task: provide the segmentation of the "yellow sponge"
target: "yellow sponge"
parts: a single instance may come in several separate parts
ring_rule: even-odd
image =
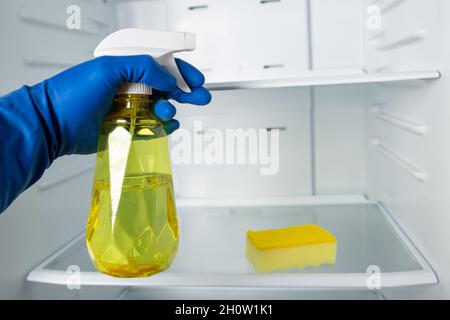
[[[248,259],[253,265],[257,272],[272,272],[278,270],[288,270],[294,268],[302,268],[308,266],[318,266],[322,264],[334,264],[336,260],[336,254],[337,242],[335,237],[329,232],[323,228],[317,225],[309,224],[311,225],[295,226],[279,229],[247,232],[247,247],[246,254]]]

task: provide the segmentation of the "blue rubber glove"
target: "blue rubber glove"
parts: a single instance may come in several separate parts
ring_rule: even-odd
[[[211,99],[210,93],[203,87],[204,77],[198,70],[183,60],[177,59],[176,63],[192,92],[187,94],[176,87],[176,80],[151,57],[143,55],[123,57],[102,57],[78,65],[32,87],[25,86],[0,99],[0,212],[4,211],[17,196],[37,181],[56,158],[67,154],[87,154],[96,152],[99,129],[108,112],[118,86],[125,82],[141,82],[150,85],[161,98],[155,106],[155,113],[163,121],[166,130],[169,134],[179,127],[178,121],[173,118],[177,109],[165,99],[173,99],[181,103],[188,103],[198,105],[207,105]]]

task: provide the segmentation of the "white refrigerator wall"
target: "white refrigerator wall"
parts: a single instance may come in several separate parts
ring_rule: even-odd
[[[225,135],[225,129],[257,129],[280,128],[280,169],[278,175],[264,177],[260,173],[261,165],[207,165],[203,164],[173,165],[176,196],[182,198],[209,198],[291,196],[322,194],[361,194],[366,192],[366,159],[364,99],[363,86],[346,86],[342,87],[267,89],[221,92],[214,92],[213,102],[206,108],[179,105],[177,117],[193,139],[200,134],[207,140],[207,131],[218,129]],[[118,3],[119,28],[131,27],[164,29],[193,32],[197,34],[197,49],[192,53],[184,53],[179,55],[197,66],[205,73],[208,82],[223,82],[233,80],[251,80],[300,76],[311,70],[334,74],[339,71],[362,72],[363,2],[359,0],[332,1],[328,0],[288,0],[269,2],[250,0],[243,1],[201,0],[159,0],[154,1],[127,1]],[[201,134],[194,129],[194,121],[201,121],[203,128]],[[329,161],[331,154],[334,161]]]
[[[442,74],[442,79],[430,82],[411,82],[400,84],[367,86],[366,92],[368,151],[368,182],[369,194],[372,199],[381,201],[390,211],[427,259],[437,273],[440,283],[435,286],[410,290],[393,290],[387,294],[387,298],[450,298],[450,257],[448,253],[450,217],[449,210],[450,171],[448,167],[450,154],[449,143],[450,131],[448,123],[450,116],[448,105],[450,100],[449,89],[450,25],[448,19],[450,12],[450,2],[445,0],[423,1],[419,0],[407,1],[383,1],[383,18],[380,31],[367,31],[365,46],[366,65],[368,69],[383,70],[404,70],[410,68],[420,69],[429,68],[438,69]]]
[[[448,82],[445,78],[431,84],[415,83],[404,85],[362,85],[214,92],[212,104],[205,108],[180,105],[177,117],[192,136],[206,132],[194,132],[193,120],[201,120],[205,128],[283,128],[280,134],[280,173],[276,176],[261,176],[257,167],[243,165],[227,166],[174,165],[175,190],[179,198],[262,197],[281,195],[366,194],[386,205],[438,273],[441,283],[435,287],[388,291],[388,297],[433,298],[450,297],[450,280],[446,273],[450,266],[450,259],[445,250],[450,240],[446,227],[450,225],[449,206],[445,191],[449,190],[446,165],[449,161],[447,120]],[[201,0],[95,1],[39,0],[39,7],[31,0],[0,1],[0,30],[12,30],[16,32],[0,32],[0,41],[9,48],[0,52],[0,70],[9,77],[0,83],[1,95],[24,84],[32,84],[90,57],[93,49],[105,34],[117,28],[136,27],[198,32],[198,52],[182,56],[200,67],[210,81],[216,81],[292,77],[311,70],[326,72],[376,70],[438,69],[446,76],[449,72],[450,43],[444,30],[449,30],[450,4],[445,0],[376,1],[383,8],[386,29],[372,30],[365,29],[366,10],[374,1],[358,0],[291,0],[262,4],[258,1]],[[39,297],[115,297],[117,290],[83,289],[80,294],[51,286],[30,286],[24,281],[28,271],[64,243],[83,230],[89,208],[94,156],[73,156],[58,159],[37,184],[22,195],[0,218],[0,298]],[[78,4],[81,8],[88,32],[67,31],[63,26],[69,4]],[[401,156],[414,163],[405,167],[416,173],[426,172],[427,178],[423,183],[378,150],[380,146]],[[420,130],[422,124],[429,129],[424,136],[404,129],[409,126]],[[368,144],[378,138],[379,145]]]

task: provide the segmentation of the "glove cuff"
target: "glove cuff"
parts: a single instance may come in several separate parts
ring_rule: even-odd
[[[44,107],[38,106],[33,98],[29,87],[23,85],[23,87],[0,99],[0,144],[2,147],[0,154],[0,180],[2,183],[2,191],[0,194],[0,212],[4,211],[17,196],[24,191],[38,180],[55,159],[58,149],[54,131],[49,120],[49,116]]]

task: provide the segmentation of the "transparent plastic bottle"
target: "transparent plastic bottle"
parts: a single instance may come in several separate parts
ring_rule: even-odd
[[[153,113],[154,100],[150,94],[117,94],[114,99],[110,114],[105,119],[100,132],[91,206],[87,225],[86,240],[91,259],[99,271],[117,277],[145,277],[162,271],[168,268],[177,252],[179,235],[171,171],[168,139],[161,123]]]

